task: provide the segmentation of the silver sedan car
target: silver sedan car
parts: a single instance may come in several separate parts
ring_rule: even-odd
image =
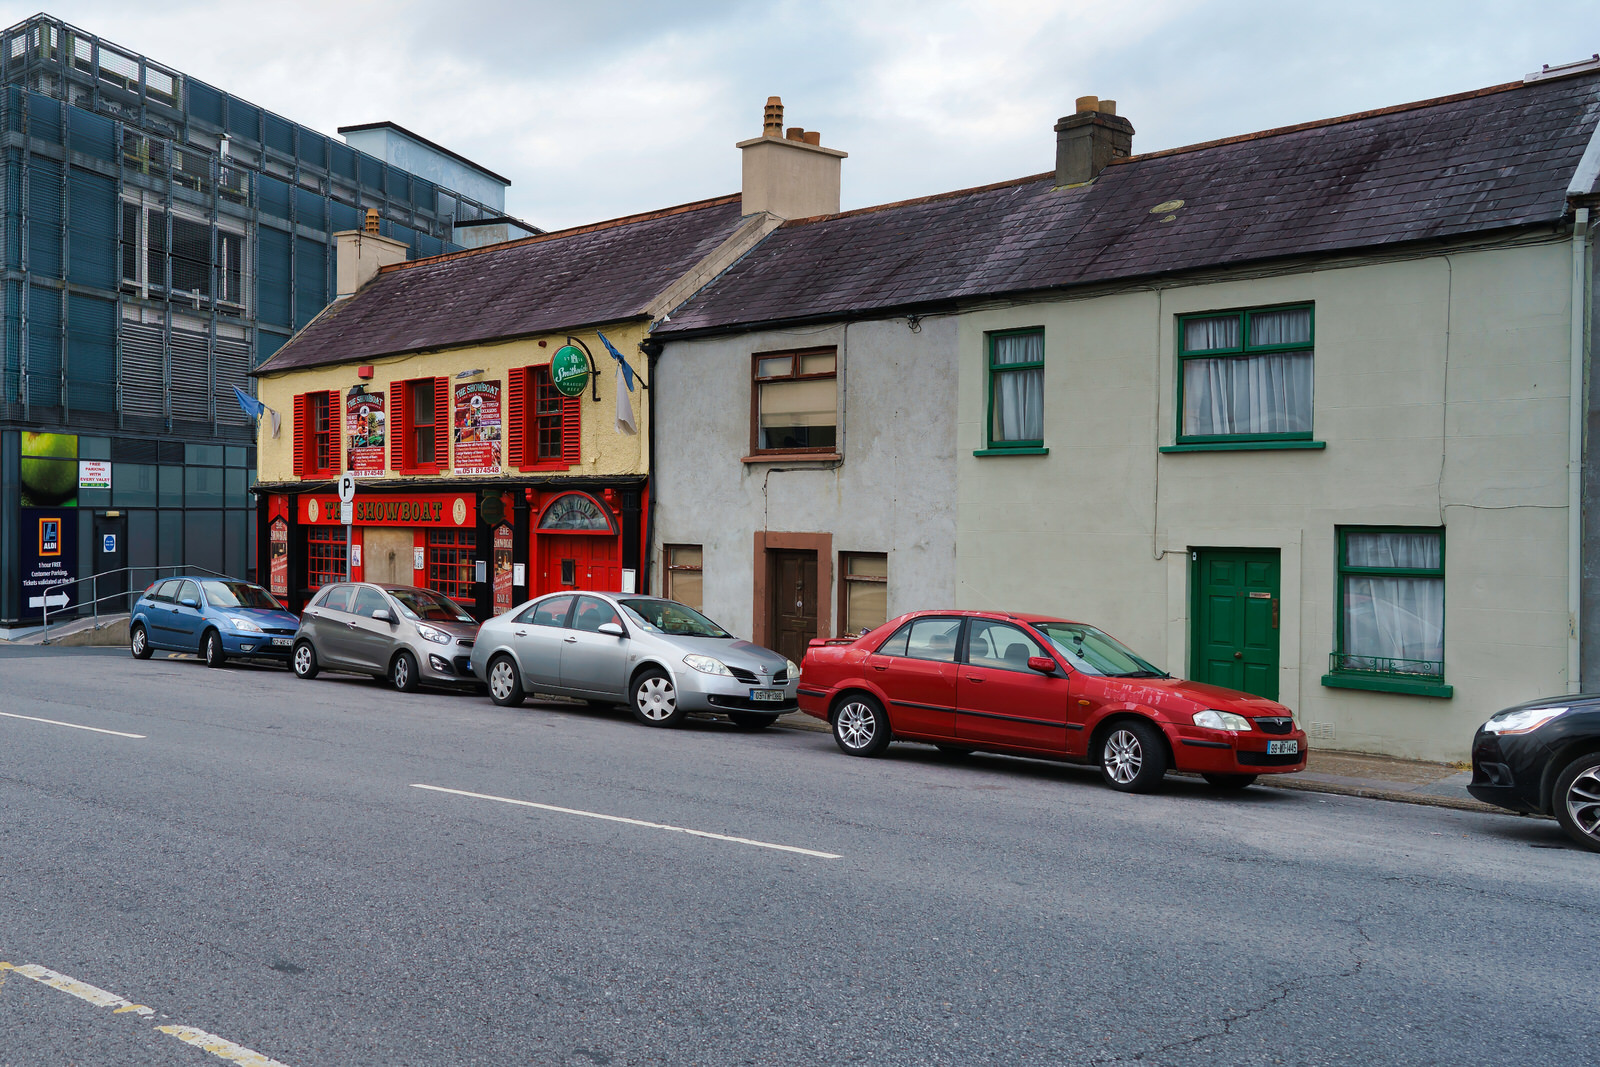
[[[365,583],[340,583],[323,587],[303,611],[291,653],[292,668],[301,679],[312,679],[323,669],[368,674],[389,680],[399,692],[412,692],[421,685],[477,686],[468,658],[479,623],[455,602],[434,591],[423,588]]]
[[[596,704],[626,703],[641,724],[674,727],[692,712],[718,713],[749,729],[769,727],[783,713],[797,709],[798,666],[778,653],[737,638],[690,607],[671,600],[632,594],[567,593],[543,596],[483,623],[471,656],[472,670],[486,683],[493,701],[505,707],[520,704],[528,691],[572,697]]]

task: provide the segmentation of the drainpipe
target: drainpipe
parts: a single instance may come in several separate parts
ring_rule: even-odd
[[[1570,366],[1568,516],[1568,597],[1569,619],[1567,689],[1569,693],[1579,693],[1581,686],[1581,643],[1580,639],[1582,580],[1582,478],[1584,425],[1585,325],[1589,209],[1579,206],[1575,212],[1572,249]]]

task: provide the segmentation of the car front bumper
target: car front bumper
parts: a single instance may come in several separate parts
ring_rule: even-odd
[[[1543,793],[1544,777],[1551,755],[1548,745],[1528,734],[1494,734],[1480,728],[1475,737],[1472,749],[1472,778],[1467,788],[1473,797],[1483,802],[1509,810],[1533,814],[1544,813]]]
[[[269,658],[287,661],[291,654],[294,639],[293,635],[281,635],[241,632],[221,632],[224,651],[227,655],[242,657],[246,656]],[[274,644],[274,640],[285,640],[288,644],[278,645]]]
[[[1308,750],[1306,733],[1297,729],[1285,734],[1269,734],[1258,730],[1233,732],[1194,727],[1179,729],[1176,738],[1171,738],[1176,770],[1205,774],[1227,774],[1250,775],[1294,773],[1305,769]],[[1296,752],[1287,754],[1269,752],[1271,742],[1295,741]]]
[[[704,674],[686,666],[677,671],[676,683],[678,707],[691,712],[781,714],[798,710],[796,695],[799,681],[792,679],[784,683],[752,684],[725,676]],[[782,700],[760,700],[752,698],[752,690],[780,690],[783,694]]]

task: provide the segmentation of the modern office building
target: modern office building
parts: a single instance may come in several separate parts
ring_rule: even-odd
[[[334,297],[334,232],[361,229],[368,209],[376,209],[380,234],[406,244],[413,258],[454,250],[515,223],[504,215],[504,178],[390,123],[372,124],[343,143],[41,13],[0,33],[0,238],[4,271],[0,310],[0,629],[37,623],[53,583],[126,567],[185,564],[243,576],[254,571],[256,526],[252,495],[256,428],[235,399],[233,386],[254,392],[249,373]],[[51,594],[51,611],[81,603],[86,590]],[[269,416],[259,432],[275,432]]]

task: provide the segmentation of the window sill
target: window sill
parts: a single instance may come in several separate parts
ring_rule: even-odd
[[[1322,441],[1305,440],[1307,441],[1253,441],[1190,443],[1161,446],[1157,450],[1161,453],[1224,451],[1316,450],[1324,450],[1327,444]]]
[[[976,450],[972,453],[976,457],[1009,456],[1024,455],[1033,456],[1049,454],[1049,448],[1045,446],[1021,446],[1019,447],[993,447]]]
[[[1453,686],[1439,682],[1388,676],[1336,673],[1329,673],[1320,678],[1324,687],[1352,689],[1403,694],[1445,699],[1453,698]]]
[[[842,460],[842,454],[834,452],[807,452],[803,453],[767,453],[743,456],[740,462],[748,464],[791,462],[836,462]]]
[[[397,476],[436,476],[442,472],[437,468],[404,468],[394,470],[392,473]]]
[[[531,465],[524,465],[517,468],[521,472],[531,473],[538,472],[566,472],[575,465],[563,462],[550,462]]]

